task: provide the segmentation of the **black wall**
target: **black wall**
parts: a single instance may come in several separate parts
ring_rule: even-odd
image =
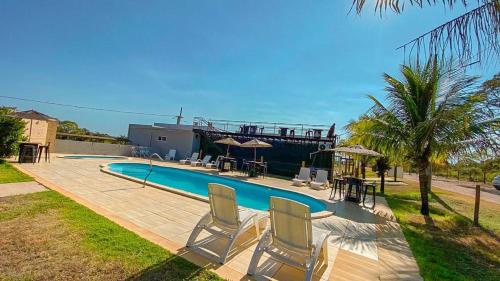
[[[296,142],[274,141],[264,140],[274,146],[271,148],[257,148],[257,159],[260,160],[261,155],[268,164],[268,173],[289,177],[294,177],[299,171],[302,161],[306,161],[306,166],[313,166],[317,168],[329,169],[331,166],[331,153],[317,153],[315,158],[310,159],[310,153],[318,151],[318,142],[310,142],[300,143]],[[216,144],[203,135],[201,139],[200,148],[204,154],[210,154],[214,158],[219,155],[226,155],[227,145]],[[254,156],[254,152],[253,148],[245,148],[230,146],[230,156],[238,159],[238,168],[240,167],[242,159],[253,160]],[[240,139],[236,136],[232,137],[242,143],[250,140],[246,138]]]

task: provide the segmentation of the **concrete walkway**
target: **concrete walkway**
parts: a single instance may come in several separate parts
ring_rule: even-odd
[[[140,184],[101,172],[98,165],[111,161],[103,159],[80,159],[76,160],[56,158],[50,163],[42,163],[35,165],[16,164],[20,169],[34,177],[42,183],[105,216],[136,233],[197,264],[211,269],[224,278],[232,280],[247,280],[246,271],[257,242],[251,230],[238,241],[225,266],[213,262],[213,257],[221,252],[222,239],[215,239],[206,233],[199,238],[203,240],[192,250],[187,250],[184,246],[190,233],[198,221],[210,208],[207,203],[169,192],[150,187],[142,188]],[[336,209],[335,215],[313,221],[316,226],[332,231],[332,236],[329,240],[329,259],[319,266],[315,275],[315,280],[421,280],[418,267],[398,224],[384,199],[377,197],[377,206],[374,211],[345,201],[327,201],[330,209]],[[303,272],[285,265],[265,256],[261,261],[255,280],[303,280]],[[318,191],[303,187],[292,187],[289,181],[272,178],[248,180],[252,182],[285,188],[314,196],[320,199],[328,199],[330,190]],[[208,173],[205,168],[194,168],[173,163],[157,163],[156,164],[178,168],[195,169]],[[128,162],[146,162],[139,159],[128,160]],[[226,173],[227,176],[242,177],[238,174]]]
[[[34,181],[29,181],[31,182],[10,183],[0,184],[0,197],[3,197],[15,195],[25,194],[43,191],[47,190],[45,187]]]
[[[487,185],[486,186],[481,183],[476,183],[464,181],[458,181],[454,179],[448,179],[433,177],[432,182],[432,186],[448,191],[457,193],[471,197],[475,199],[475,185],[478,184],[481,186],[481,192],[480,199],[486,201],[498,204],[500,204],[500,191],[495,189],[491,186]],[[405,174],[404,177],[405,179],[418,182],[418,174]]]

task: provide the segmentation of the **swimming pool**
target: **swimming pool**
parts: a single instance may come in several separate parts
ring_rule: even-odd
[[[153,165],[153,170],[147,181],[206,197],[208,196],[208,183],[217,183],[226,185],[235,189],[238,204],[242,206],[259,210],[269,210],[269,197],[274,196],[286,198],[300,202],[309,206],[312,212],[326,211],[326,205],[321,201],[306,195],[290,191],[265,186],[251,183],[229,178],[211,175],[203,173],[180,169]],[[143,180],[149,171],[149,165],[138,163],[113,163],[108,165],[109,171]]]
[[[65,156],[60,156],[60,158],[69,159],[127,159],[127,157],[123,156],[116,156],[98,155],[67,155]]]

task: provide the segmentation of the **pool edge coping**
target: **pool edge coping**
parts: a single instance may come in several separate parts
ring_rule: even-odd
[[[109,169],[109,165],[114,164],[127,164],[123,162],[117,162],[113,163],[100,164],[100,171],[114,176],[132,181],[138,183],[147,185],[158,189],[163,190],[187,197],[193,199],[207,203],[209,203],[208,197],[203,196],[199,195],[189,192],[173,188],[168,186],[155,183],[148,181],[141,180],[137,178],[114,172]],[[251,183],[253,184],[295,193],[310,197],[323,203],[328,207],[328,204],[332,204],[333,207],[335,205],[330,202],[326,202],[326,200],[307,194],[300,192],[294,191],[279,187],[268,185],[263,184]],[[325,210],[323,211],[311,213],[311,219],[315,220],[324,218],[332,216],[335,214],[335,211]],[[194,171],[186,169],[180,169],[185,170],[215,176],[226,178],[234,180],[238,180],[233,178],[225,176],[208,174],[201,171]],[[148,164],[131,162],[131,163],[136,164],[142,164],[146,165]],[[153,165],[160,167],[166,167],[166,166]],[[264,210],[258,210],[256,211],[267,212]],[[177,169],[179,168],[167,167],[167,168]]]
[[[83,154],[67,154],[63,155],[57,155],[56,158],[65,159],[73,159],[71,160],[78,159],[101,159],[97,157],[102,157],[102,159],[117,160],[130,160],[130,157],[128,156],[112,155],[101,155]],[[77,158],[67,157],[68,156],[79,156],[82,158]],[[89,157],[85,158],[85,156],[95,156],[93,157]]]

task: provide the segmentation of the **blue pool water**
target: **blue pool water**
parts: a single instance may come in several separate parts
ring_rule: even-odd
[[[109,156],[91,155],[67,155],[62,157],[62,158],[69,159],[126,159],[126,157],[122,156]]]
[[[309,196],[289,191],[269,187],[228,178],[180,169],[157,166],[153,166],[153,170],[147,181],[203,196],[208,196],[208,183],[217,183],[226,185],[235,189],[237,198],[237,203],[242,206],[260,210],[268,210],[270,196],[274,196],[286,198],[300,202],[309,206],[312,213],[326,210],[326,205],[322,202]],[[149,165],[137,163],[113,163],[108,166],[110,171],[133,177],[139,179],[143,180],[149,171]]]

